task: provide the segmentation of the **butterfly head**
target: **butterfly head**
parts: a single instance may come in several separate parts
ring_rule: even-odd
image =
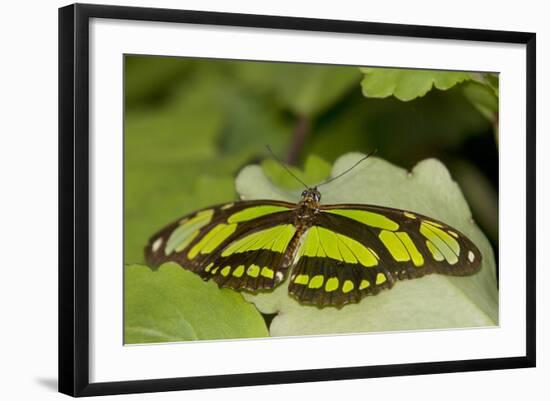
[[[301,196],[301,203],[305,203],[313,205],[318,205],[321,199],[321,194],[316,187],[311,188],[311,187],[303,190]]]

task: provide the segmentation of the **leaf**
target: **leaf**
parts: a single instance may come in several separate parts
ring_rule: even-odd
[[[486,73],[482,75],[484,79],[483,82],[491,88],[496,96],[498,97],[499,95],[499,75],[495,73]]]
[[[125,269],[125,344],[168,342],[192,340],[203,340],[264,337],[268,335],[265,323],[260,313],[237,292],[224,289],[220,290],[213,282],[204,282],[196,275],[173,263],[163,264],[156,272],[143,265],[128,265]]]
[[[225,84],[223,90],[223,95],[217,95],[225,114],[225,124],[220,136],[219,142],[224,152],[234,154],[244,153],[257,154],[265,149],[266,144],[269,144],[274,151],[280,154],[285,150],[290,139],[293,130],[291,121],[283,117],[284,113],[274,107],[272,103],[268,102],[265,98],[229,85]]]
[[[169,94],[175,80],[181,79],[182,73],[185,73],[191,62],[189,59],[170,57],[148,56],[128,55],[124,57],[125,79],[125,99],[126,105],[134,106],[141,103],[148,102],[164,97]]]
[[[456,180],[460,185],[478,221],[479,225],[494,243],[498,243],[499,214],[498,211],[498,192],[491,182],[480,170],[476,165],[470,162],[460,159],[453,162],[452,166],[452,170]]]
[[[126,164],[134,164],[178,162],[208,158],[216,156],[215,145],[223,124],[223,112],[204,92],[204,85],[195,81],[187,88],[181,90],[182,94],[161,107],[129,111],[125,116],[125,150]]]
[[[285,166],[300,179],[308,185],[322,181],[328,177],[331,168],[330,164],[321,158],[315,155],[309,155],[305,162],[304,171],[292,166]],[[279,162],[273,159],[267,159],[262,162],[262,166],[268,178],[274,183],[282,187],[292,189],[303,188],[303,185],[298,182],[295,178],[291,176]]]
[[[346,306],[340,309],[303,306],[287,294],[287,281],[271,292],[254,295],[245,294],[245,298],[254,303],[262,313],[277,313],[269,329],[272,336],[383,331],[486,326],[498,325],[498,295],[493,252],[488,240],[471,219],[471,213],[458,185],[453,181],[444,165],[434,159],[428,159],[418,163],[410,173],[379,158],[372,157],[344,176],[322,187],[323,203],[353,203],[374,204],[414,211],[441,220],[460,230],[478,246],[483,256],[482,268],[479,273],[466,277],[456,277],[433,274],[418,279],[397,282],[393,289],[383,291],[378,295],[364,298],[360,303]],[[267,198],[294,201],[298,201],[298,192],[281,189],[270,182],[259,166],[248,166],[238,175],[236,183],[238,192],[246,199]],[[363,155],[352,152],[339,158],[333,167],[332,176],[336,175],[355,163]]]
[[[472,74],[465,72],[461,72],[426,70],[399,69],[387,68],[370,68],[360,68],[364,75],[363,79],[361,82],[362,90],[365,97],[384,98],[392,95],[403,101],[409,101],[423,96],[427,93],[434,87],[441,90],[447,90],[464,81],[473,79]]]
[[[499,106],[498,97],[492,87],[472,81],[464,84],[463,90],[466,97],[482,115],[490,121],[494,121],[496,115],[498,115]]]
[[[235,64],[235,73],[239,79],[261,92],[271,95],[283,106],[289,109],[298,115],[313,117],[321,113],[336,102],[346,93],[353,88],[360,79],[360,75],[356,68],[330,65],[325,65],[282,63],[256,63],[249,62]]]

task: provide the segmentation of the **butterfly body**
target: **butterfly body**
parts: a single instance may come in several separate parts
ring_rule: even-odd
[[[321,193],[315,187],[304,190],[298,203],[269,200],[240,201],[199,210],[172,223],[151,238],[145,250],[146,260],[152,267],[171,260],[207,280],[213,279],[219,286],[254,292],[271,289],[289,279],[288,292],[303,304],[340,307],[346,304],[358,302],[367,295],[375,295],[382,289],[392,287],[397,280],[417,278],[429,273],[465,275],[476,273],[481,265],[481,253],[471,241],[457,230],[441,222],[413,212],[372,205],[354,204],[321,205]]]

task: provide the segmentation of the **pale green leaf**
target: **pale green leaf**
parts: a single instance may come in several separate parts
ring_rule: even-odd
[[[305,162],[304,171],[292,166],[285,166],[302,181],[307,185],[311,186],[326,179],[330,173],[331,165],[321,158],[315,155],[309,155]],[[303,188],[302,184],[288,173],[282,165],[277,161],[273,159],[267,159],[262,162],[262,166],[268,178],[275,184],[281,187],[294,189],[299,188]]]
[[[444,165],[433,159],[421,161],[410,173],[379,158],[373,157],[361,164],[348,174],[321,188],[323,203],[351,203],[374,204],[414,211],[443,221],[463,232],[478,246],[484,257],[480,273],[466,277],[454,277],[434,274],[422,278],[399,282],[390,290],[383,291],[377,296],[366,297],[358,304],[346,306],[340,309],[303,306],[287,294],[287,281],[272,292],[244,296],[263,312],[277,314],[270,327],[270,333],[275,336],[334,333],[490,326],[498,324],[498,296],[493,251],[486,237],[472,220],[469,208],[457,184],[453,181]],[[299,200],[299,191],[288,191],[275,186],[266,176],[259,166],[247,166],[237,178],[237,190],[244,199],[266,198],[294,201]],[[331,175],[336,175],[355,163],[362,155],[354,152],[337,159]]]

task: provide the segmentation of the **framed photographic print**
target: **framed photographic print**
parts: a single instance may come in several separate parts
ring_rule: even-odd
[[[527,33],[222,13],[76,4],[59,9],[60,154],[59,385],[61,393],[80,396],[527,367],[535,366],[535,34]]]

